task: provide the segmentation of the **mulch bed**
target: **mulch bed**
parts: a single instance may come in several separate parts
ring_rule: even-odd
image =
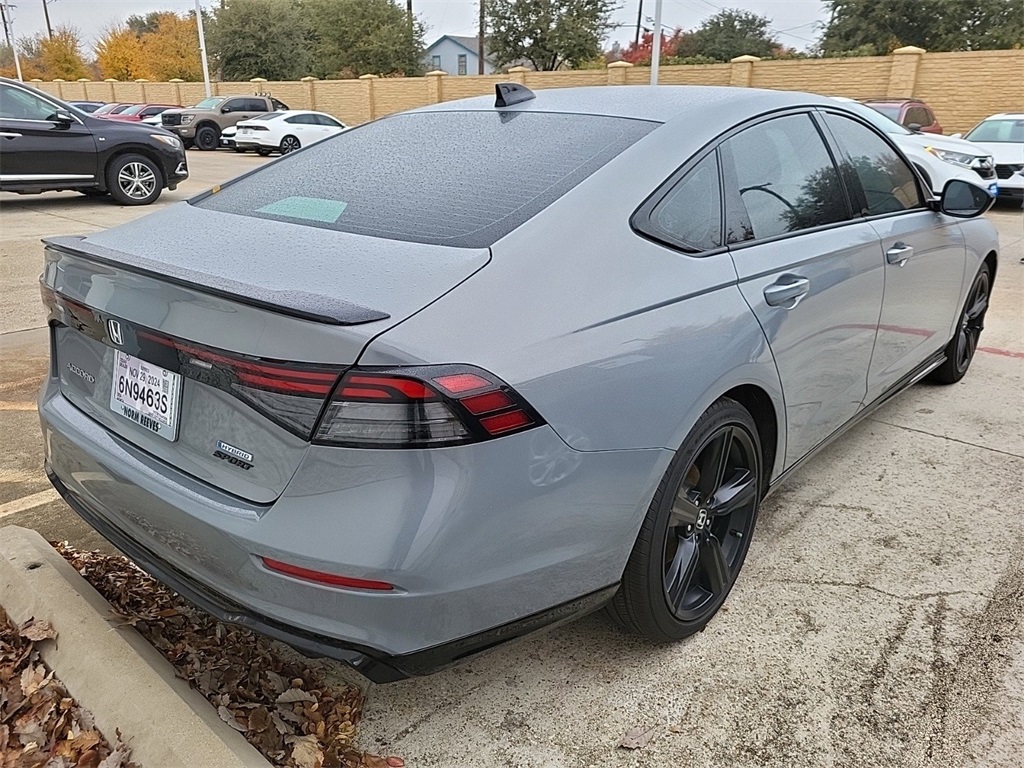
[[[330,687],[308,666],[276,654],[269,640],[245,628],[224,624],[192,605],[143,572],[127,558],[77,550],[63,541],[52,546],[108,601],[117,617],[134,627],[175,666],[176,673],[204,695],[225,722],[240,733],[275,765],[290,768],[401,768],[405,763],[398,757],[382,757],[359,751],[353,744],[363,702],[361,691],[355,687]]]

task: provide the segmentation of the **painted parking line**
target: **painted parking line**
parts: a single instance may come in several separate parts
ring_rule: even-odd
[[[984,353],[1009,357],[1013,358],[1024,359],[1024,352],[990,347],[981,347],[977,350]]]
[[[35,411],[37,408],[37,403],[30,401],[0,401],[0,411]]]
[[[5,503],[0,505],[0,518],[2,518],[32,509],[46,504],[61,498],[55,489],[51,489],[46,490]]]

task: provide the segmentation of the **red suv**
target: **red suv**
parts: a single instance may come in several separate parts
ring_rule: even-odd
[[[937,120],[932,109],[923,101],[916,99],[866,99],[862,102],[885,116],[911,130],[937,134],[943,134],[942,126]]]

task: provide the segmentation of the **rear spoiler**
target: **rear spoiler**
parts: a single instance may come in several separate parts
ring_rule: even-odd
[[[328,296],[302,291],[280,291],[259,287],[149,259],[85,242],[85,236],[61,236],[42,239],[47,249],[103,265],[123,269],[172,284],[283,315],[325,324],[345,326],[375,322],[391,317],[387,313]]]

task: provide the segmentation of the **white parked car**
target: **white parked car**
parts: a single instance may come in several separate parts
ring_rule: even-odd
[[[237,150],[255,149],[261,156],[276,151],[286,154],[344,131],[347,127],[334,117],[321,112],[298,110],[289,110],[268,113],[240,122],[236,125],[235,145]]]
[[[846,97],[832,97],[854,111],[881,131],[887,133],[900,150],[911,160],[934,193],[939,196],[948,180],[960,179],[986,188],[994,196],[998,194],[1003,181],[997,179],[995,164],[990,151],[957,137],[949,137],[937,134],[913,132],[871,108]]]
[[[1024,112],[997,114],[987,118],[972,129],[966,136],[966,140],[994,156],[999,183],[999,196],[1024,201]]]

